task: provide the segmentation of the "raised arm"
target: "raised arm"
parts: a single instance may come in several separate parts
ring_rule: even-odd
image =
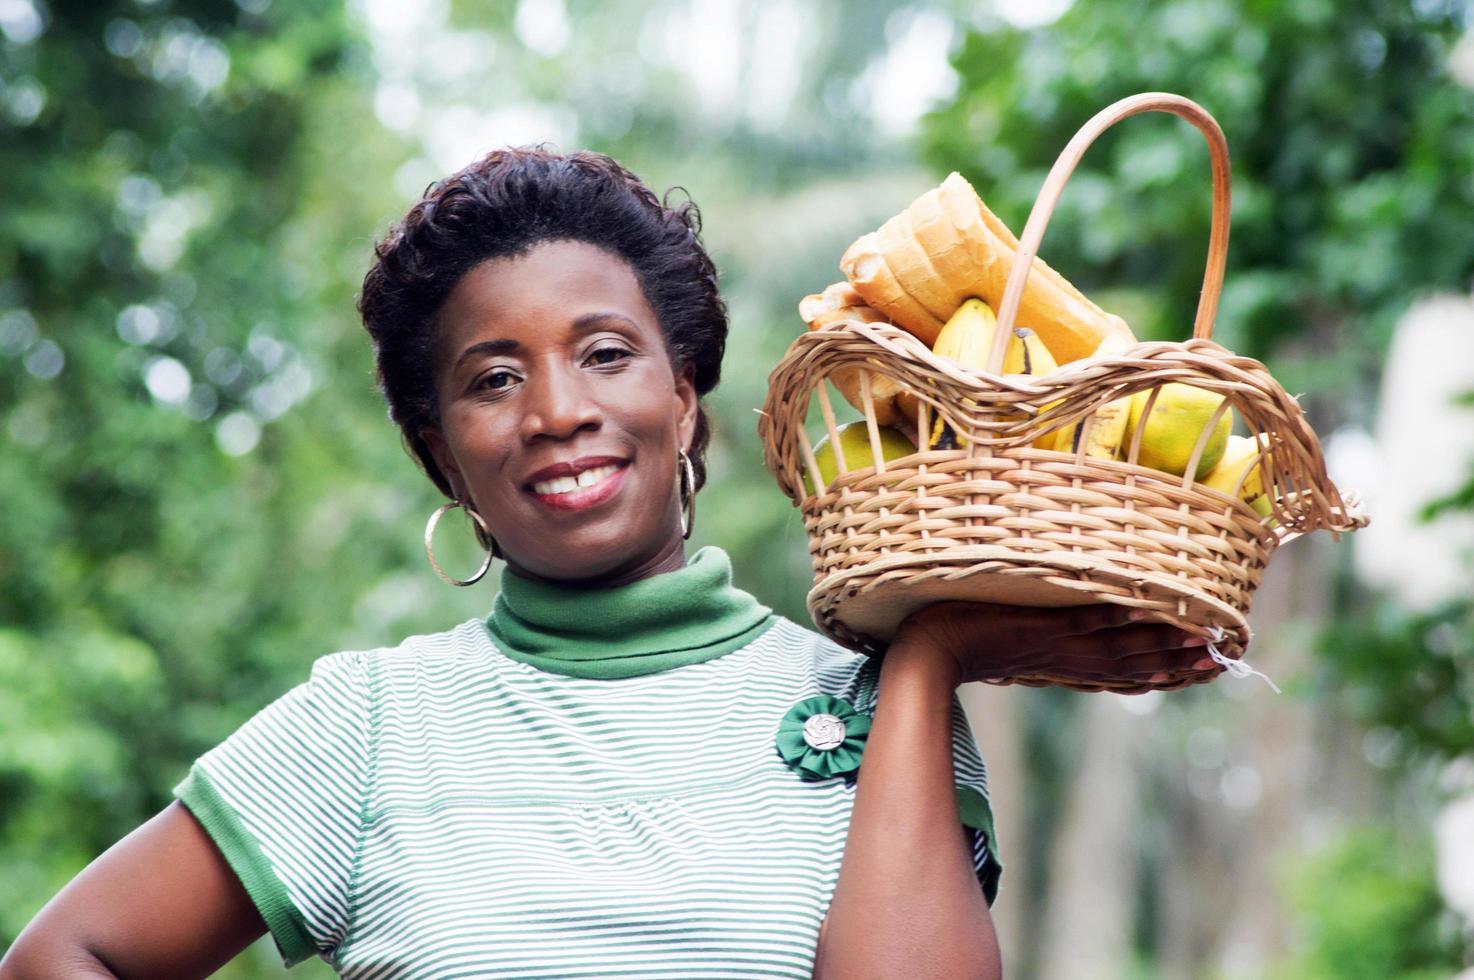
[[[955,800],[950,713],[957,679],[953,665],[903,642],[892,645],[881,668],[878,698],[861,765],[843,862],[828,915],[821,932],[814,973],[815,978],[1001,978],[1001,961],[990,913],[974,871],[968,838]]]
[[[208,976],[267,931],[265,925],[233,871],[191,813],[176,800],[92,861],[39,912],[0,962],[0,980],[45,980],[86,977],[155,978],[199,978]]]
[[[950,728],[953,692],[960,683],[1027,673],[1046,664],[1051,671],[1084,677],[1149,676],[1154,672],[1201,664],[1202,650],[1187,633],[1165,625],[1137,623],[1126,608],[1108,605],[1052,609],[946,601],[909,616],[883,659],[873,722],[862,758],[843,861],[828,915],[821,929],[814,974],[818,978],[997,978],[1002,976],[1001,958],[989,909],[977,878],[955,798]]]

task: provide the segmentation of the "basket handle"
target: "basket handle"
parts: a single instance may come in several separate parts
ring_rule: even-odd
[[[1007,344],[1011,337],[1026,281],[1049,221],[1065,185],[1088,148],[1107,128],[1132,115],[1153,110],[1174,113],[1201,129],[1208,143],[1211,159],[1213,192],[1211,229],[1204,281],[1196,314],[1193,338],[1210,339],[1223,283],[1229,232],[1230,197],[1228,148],[1223,132],[1214,118],[1197,103],[1172,93],[1148,92],[1124,98],[1099,111],[1073,137],[1056,160],[1039,193],[1025,225],[998,312],[998,327],[987,363],[993,373],[1000,373]]]

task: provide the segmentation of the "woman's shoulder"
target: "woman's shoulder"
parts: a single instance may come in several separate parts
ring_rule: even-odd
[[[800,648],[818,660],[840,663],[858,663],[868,659],[865,655],[845,647],[811,627],[801,624],[780,614],[774,614],[774,626],[758,639],[766,638],[790,648]]]
[[[862,653],[849,649],[811,628],[780,615],[775,615],[773,626],[754,642],[757,655],[768,659],[775,675],[798,671],[807,678],[810,686],[819,692],[847,698],[865,698],[874,688],[878,662]]]
[[[318,656],[311,665],[311,681],[343,683],[367,686],[387,674],[408,669],[420,672],[454,670],[470,658],[485,659],[488,644],[483,623],[473,618],[440,631],[411,634],[394,643],[376,647],[345,648]]]

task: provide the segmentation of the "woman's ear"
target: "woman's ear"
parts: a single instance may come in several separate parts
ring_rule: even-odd
[[[427,426],[419,429],[419,436],[428,449],[437,467],[450,485],[456,500],[466,500],[465,484],[454,457],[443,435],[437,427]]]
[[[674,392],[677,405],[678,444],[689,451],[695,432],[699,403],[699,397],[696,391],[694,379],[695,367],[689,364],[676,375]]]

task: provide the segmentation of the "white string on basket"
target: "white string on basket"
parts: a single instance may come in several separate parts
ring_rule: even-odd
[[[1207,650],[1211,659],[1222,666],[1235,677],[1246,677],[1252,675],[1257,675],[1263,678],[1278,695],[1283,693],[1269,676],[1240,660],[1229,659],[1216,649],[1215,643],[1224,639],[1225,631],[1223,627],[1215,625],[1211,627],[1212,639],[1207,645]]]

